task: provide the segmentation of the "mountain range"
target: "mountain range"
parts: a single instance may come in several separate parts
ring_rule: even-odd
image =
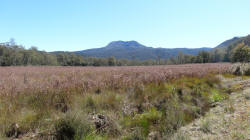
[[[114,57],[118,59],[126,59],[135,60],[133,59],[139,60],[158,59],[158,58],[165,59],[177,56],[180,51],[184,54],[196,55],[201,51],[208,51],[212,49],[210,48],[183,48],[172,48],[174,49],[166,48],[158,48],[148,47],[141,44],[135,41],[113,41],[106,46],[101,48],[90,49],[81,51],[74,52],[77,54],[79,54],[86,57],[99,57],[101,58]]]
[[[75,52],[73,53],[81,55],[85,57],[96,57],[103,58],[114,57],[118,59],[142,60],[156,59],[161,58],[161,59],[165,59],[177,56],[180,51],[184,54],[192,55],[196,56],[200,51],[212,51],[216,49],[223,51],[229,46],[234,46],[238,43],[243,41],[245,43],[250,45],[250,35],[249,35],[245,37],[235,37],[231,39],[225,41],[213,48],[209,48],[205,47],[201,48],[155,48],[146,46],[141,44],[136,41],[114,41],[108,44],[107,46],[100,48],[89,49]]]

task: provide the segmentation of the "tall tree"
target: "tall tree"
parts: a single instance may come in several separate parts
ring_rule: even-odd
[[[233,50],[232,57],[232,61],[235,62],[250,62],[250,48],[247,44],[246,46],[245,43],[241,42],[243,43],[238,44],[236,48]]]

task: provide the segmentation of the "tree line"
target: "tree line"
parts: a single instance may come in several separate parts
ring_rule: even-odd
[[[4,44],[0,45],[0,66],[20,66],[37,65],[41,65],[62,66],[124,66],[145,65],[155,65],[158,63],[154,60],[141,61],[137,60],[119,59],[120,60],[113,58],[115,57],[106,58],[84,57],[80,55],[78,55],[74,53],[64,52],[54,53],[50,53],[43,51],[39,51],[36,47],[32,47],[29,49],[25,49],[24,47],[16,45],[2,45]]]
[[[234,46],[230,46],[225,50],[217,49],[210,51],[203,51],[199,52],[197,56],[183,54],[181,51],[176,57],[174,57],[167,59],[148,60],[142,61],[137,60],[119,59],[115,59],[114,57],[106,58],[84,57],[80,55],[73,53],[66,52],[50,53],[44,51],[40,51],[35,47],[31,47],[30,49],[26,49],[22,46],[11,44],[13,45],[3,45],[5,44],[0,45],[0,66],[16,66],[25,65],[23,66],[32,65],[42,65],[65,66],[124,66],[147,65],[159,65],[176,64],[199,63],[204,63],[227,62],[250,62],[250,47],[243,42],[241,42]]]
[[[246,62],[244,63],[250,62],[250,48],[247,44],[242,41],[242,42],[235,44],[233,44],[226,48],[220,49],[214,49],[211,51],[203,51],[199,52],[197,56],[187,55],[180,52],[177,57],[171,58],[167,61],[171,61],[168,63],[174,64],[178,64],[197,63],[208,63],[227,62],[233,62],[231,63],[238,62]]]

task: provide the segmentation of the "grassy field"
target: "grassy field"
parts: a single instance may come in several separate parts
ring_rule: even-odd
[[[141,140],[139,139],[169,138],[182,126],[203,115],[216,102],[227,98],[227,90],[220,86],[220,81],[215,75],[227,73],[230,64],[225,63],[221,64],[197,64],[179,65],[157,66],[117,67],[13,67],[0,67],[0,139],[7,139],[13,138],[26,139],[49,139],[62,140],[73,139],[77,140],[108,139]]]

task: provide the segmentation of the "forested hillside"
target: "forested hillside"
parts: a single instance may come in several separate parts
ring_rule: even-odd
[[[216,51],[221,52],[221,55],[222,53],[224,58],[223,61],[239,62],[237,61],[245,62],[249,62],[250,60],[250,35],[248,35],[248,36],[235,39],[229,44],[226,45],[220,48],[215,48]]]
[[[227,40],[223,42],[214,48],[225,48],[229,46],[231,44],[239,40],[241,38],[237,37],[234,37],[234,38]]]

